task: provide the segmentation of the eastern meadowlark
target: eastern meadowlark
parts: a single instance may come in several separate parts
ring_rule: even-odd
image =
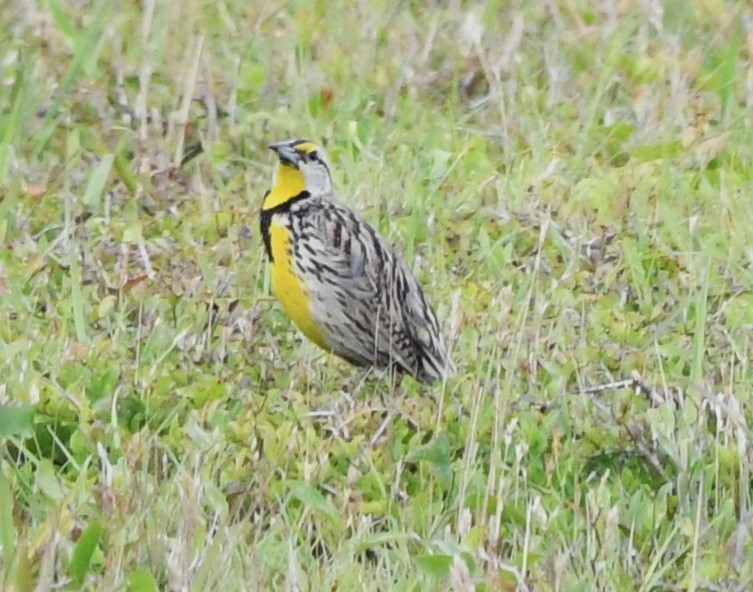
[[[335,199],[328,162],[321,148],[308,140],[297,139],[273,143],[269,146],[279,157],[272,188],[265,193],[260,215],[260,230],[270,262],[273,287],[282,307],[304,335],[320,347],[358,366],[371,366],[409,374],[423,382],[431,382],[453,375],[454,368],[445,347],[436,317],[418,282],[401,258],[375,229]]]

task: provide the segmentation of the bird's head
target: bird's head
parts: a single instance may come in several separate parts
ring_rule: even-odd
[[[276,185],[282,182],[291,185],[297,183],[302,184],[302,189],[315,196],[332,194],[332,183],[330,171],[326,156],[321,148],[313,142],[303,139],[293,139],[273,143],[268,146],[277,154],[280,162],[277,171]]]

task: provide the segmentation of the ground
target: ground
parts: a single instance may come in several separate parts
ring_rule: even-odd
[[[0,588],[10,590],[537,590],[748,590],[753,584],[751,469],[753,290],[753,11],[747,1],[386,1],[122,2],[70,0],[10,1],[0,4],[0,501]],[[435,307],[459,370],[456,377],[432,387],[363,374],[305,342],[273,299],[256,217],[275,164],[268,142],[304,136],[327,147],[339,198],[378,228],[403,254]]]

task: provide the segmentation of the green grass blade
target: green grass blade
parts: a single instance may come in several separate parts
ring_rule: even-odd
[[[71,241],[72,251],[74,251],[70,259],[70,266],[69,273],[71,292],[71,305],[77,341],[82,344],[87,343],[87,334],[86,323],[84,313],[84,301],[83,296],[81,271],[76,252],[77,249],[75,241]]]
[[[2,544],[4,563],[7,568],[10,563],[15,557],[17,534],[13,520],[13,512],[14,502],[9,483],[5,477],[0,474],[0,543]]]
[[[98,206],[104,189],[107,183],[109,174],[113,164],[114,158],[114,154],[105,154],[90,176],[83,199],[83,203],[91,209],[98,210]]]
[[[699,292],[697,296],[695,308],[695,330],[693,340],[693,355],[691,364],[690,375],[691,380],[697,385],[702,385],[704,378],[704,361],[706,346],[706,335],[708,311],[709,274],[708,269],[704,273],[704,278]]]
[[[63,35],[72,47],[75,47],[77,38],[77,32],[73,24],[63,8],[57,0],[45,0],[45,5],[51,16],[53,21]]]
[[[38,159],[60,122],[58,115],[58,110],[63,99],[77,80],[86,69],[87,64],[98,55],[98,49],[101,39],[105,32],[112,4],[104,0],[99,6],[94,19],[78,45],[72,61],[62,78],[51,104],[47,110],[42,125],[43,129],[36,140],[33,150],[34,157]]]
[[[25,54],[22,53],[19,58],[15,81],[10,91],[9,96],[10,110],[0,120],[0,167],[0,187],[7,186],[10,160],[13,153],[13,148],[18,130],[22,128],[26,113],[23,107],[27,105],[29,92],[28,65],[25,58]]]
[[[96,523],[92,523],[84,530],[76,544],[71,560],[68,566],[68,573],[73,580],[79,583],[83,582],[89,570],[90,562],[93,554],[99,542],[102,532],[102,527]]]
[[[736,87],[737,77],[737,67],[740,48],[740,33],[737,27],[728,44],[717,73],[716,82],[716,91],[719,96],[722,116],[726,115]]]

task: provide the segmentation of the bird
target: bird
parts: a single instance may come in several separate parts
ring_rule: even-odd
[[[292,139],[273,143],[268,146],[278,157],[271,188],[264,194],[259,219],[261,235],[269,262],[273,290],[282,308],[302,333],[313,343],[358,367],[371,367],[413,377],[421,383],[431,383],[451,377],[456,371],[442,336],[436,316],[421,286],[402,258],[373,227],[335,197],[330,166],[323,149],[309,139]]]

